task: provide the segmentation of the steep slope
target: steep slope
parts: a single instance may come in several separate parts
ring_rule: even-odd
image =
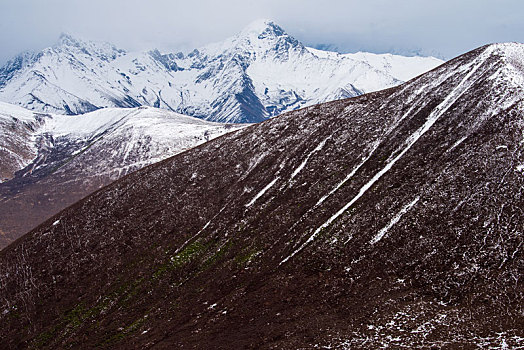
[[[194,51],[189,54],[162,54],[156,50],[144,53],[126,52],[111,45],[83,41],[63,34],[58,44],[37,54],[24,53],[0,69],[0,100],[16,104],[41,112],[76,114],[88,112],[101,107],[119,107],[154,106],[213,121],[228,122],[258,122],[283,112],[326,101],[354,96],[396,85],[439,65],[442,61],[432,58],[366,54],[342,55],[307,48],[272,21],[264,20],[254,22],[232,38]]]
[[[472,348],[515,347],[524,345],[523,290],[523,221],[524,45],[502,44],[479,48],[401,86],[355,98],[318,105],[287,114],[222,137],[129,175],[70,207],[0,253],[1,336],[7,347],[142,348],[279,348]]]
[[[13,177],[15,172],[28,165],[37,156],[37,147],[34,138],[34,130],[42,123],[42,119],[30,111],[23,108],[0,102],[0,183],[5,181]]]
[[[53,115],[35,115],[31,112],[14,106],[0,105],[0,110],[11,115],[10,111],[16,110],[16,116],[25,116],[24,122],[14,124],[22,130],[18,139],[12,137],[19,135],[9,128],[7,141],[14,139],[11,143],[16,149],[6,158],[2,158],[2,168],[18,170],[16,177],[0,185],[0,249],[6,245],[56,213],[97,189],[131,172],[181,152],[237,128],[226,124],[213,123],[154,108],[144,107],[129,109],[104,109],[78,116]],[[18,159],[17,167],[5,167],[4,159]]]

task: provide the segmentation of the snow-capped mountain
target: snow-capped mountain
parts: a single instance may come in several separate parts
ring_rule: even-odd
[[[121,108],[107,108],[77,116],[35,113],[17,106],[0,103],[0,172],[5,182],[0,184],[0,248],[62,209],[95,190],[131,172],[179,153],[242,126],[210,122],[153,107]]]
[[[131,174],[71,206],[0,252],[0,336],[6,348],[211,349],[516,349],[524,348],[524,147],[524,44],[502,44],[480,47],[398,87],[294,111],[213,140],[208,143]]]
[[[143,106],[135,108],[107,108],[81,115],[74,116],[60,115],[52,115],[37,132],[52,143],[55,149],[59,148],[68,153],[66,157],[73,157],[76,171],[80,170],[78,164],[85,164],[84,176],[99,176],[106,175],[114,179],[149,164],[154,163],[228,132],[239,128],[239,126],[205,121],[195,118],[156,108]],[[45,162],[47,167],[50,163],[43,160],[37,160],[32,164],[38,168],[40,162]],[[62,171],[73,171],[65,167]]]
[[[238,34],[220,43],[212,44],[187,54],[160,53],[157,49],[147,52],[127,52],[107,43],[95,43],[77,39],[63,34],[57,44],[38,53],[20,55],[0,69],[0,100],[19,105],[36,111],[54,113],[80,114],[104,107],[122,107],[153,106],[213,121],[228,122],[258,122],[283,112],[326,101],[349,97],[397,85],[439,65],[443,61],[430,57],[408,57],[363,53],[343,55],[307,48],[272,21],[260,20],[251,24]]]

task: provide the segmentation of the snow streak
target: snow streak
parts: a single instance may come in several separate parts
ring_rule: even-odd
[[[334,193],[341,187],[356,174],[356,173],[371,157],[379,146],[380,142],[376,142],[373,148],[367,157],[364,158],[350,173],[327,194],[320,198],[318,202],[316,203],[314,207],[316,207],[323,203],[324,201]]]
[[[276,178],[260,191],[247,205],[246,203],[246,207],[248,207],[254,204],[258,198],[259,198],[270,188],[274,185],[279,178],[280,177],[276,177]]]
[[[411,202],[402,208],[398,214],[383,228],[380,230],[370,242],[372,245],[376,243],[382,239],[385,235],[401,218],[406,213],[419,201],[420,197],[417,197]]]
[[[311,156],[315,153],[321,150],[324,146],[327,141],[327,140],[331,138],[331,136],[329,136],[316,146],[317,147],[308,154],[305,159],[300,165],[300,166],[296,168],[294,172],[292,173],[291,178],[292,179],[304,168],[308,161]]]

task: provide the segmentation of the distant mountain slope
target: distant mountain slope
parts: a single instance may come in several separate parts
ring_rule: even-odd
[[[222,137],[129,175],[70,207],[0,252],[0,335],[6,347],[73,348],[179,348],[200,349],[397,348],[422,349],[516,348],[524,346],[523,280],[524,166],[524,45],[502,44],[483,47],[465,54],[404,85],[350,99],[318,105],[287,114]]]
[[[228,122],[258,122],[283,112],[318,103],[357,95],[397,85],[439,65],[443,61],[429,57],[409,57],[367,54],[341,55],[307,48],[273,22],[265,20],[252,23],[237,35],[220,43],[210,45],[187,54],[162,54],[157,50],[141,53],[128,53],[109,44],[82,41],[64,34],[57,45],[36,54],[24,53],[0,68],[0,100],[16,104],[40,112],[79,114],[103,107],[122,107],[153,106],[213,121]]]
[[[34,131],[41,122],[41,118],[39,118],[32,112],[23,108],[5,103],[0,102],[0,183],[8,179],[13,177],[15,172],[21,169],[29,164],[31,160],[35,158],[37,154],[37,146],[34,137]]]
[[[13,176],[14,171],[18,171],[15,177],[0,186],[0,249],[51,216],[95,190],[131,172],[174,155],[239,127],[230,125],[208,122],[167,111],[149,107],[126,109],[109,108],[77,116],[35,114],[22,108],[0,103],[0,132],[5,132],[7,137],[0,140],[9,147],[0,148],[0,172]],[[1,152],[3,148],[9,151],[6,155]],[[2,123],[6,119],[6,128]]]

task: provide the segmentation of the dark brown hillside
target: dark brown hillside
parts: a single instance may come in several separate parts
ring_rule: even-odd
[[[0,334],[5,348],[112,348],[199,349],[396,348],[434,348],[465,349],[524,346],[523,286],[524,158],[523,45],[503,44],[479,48],[399,87],[350,99],[303,109],[227,135],[128,176],[78,202],[0,252]]]

